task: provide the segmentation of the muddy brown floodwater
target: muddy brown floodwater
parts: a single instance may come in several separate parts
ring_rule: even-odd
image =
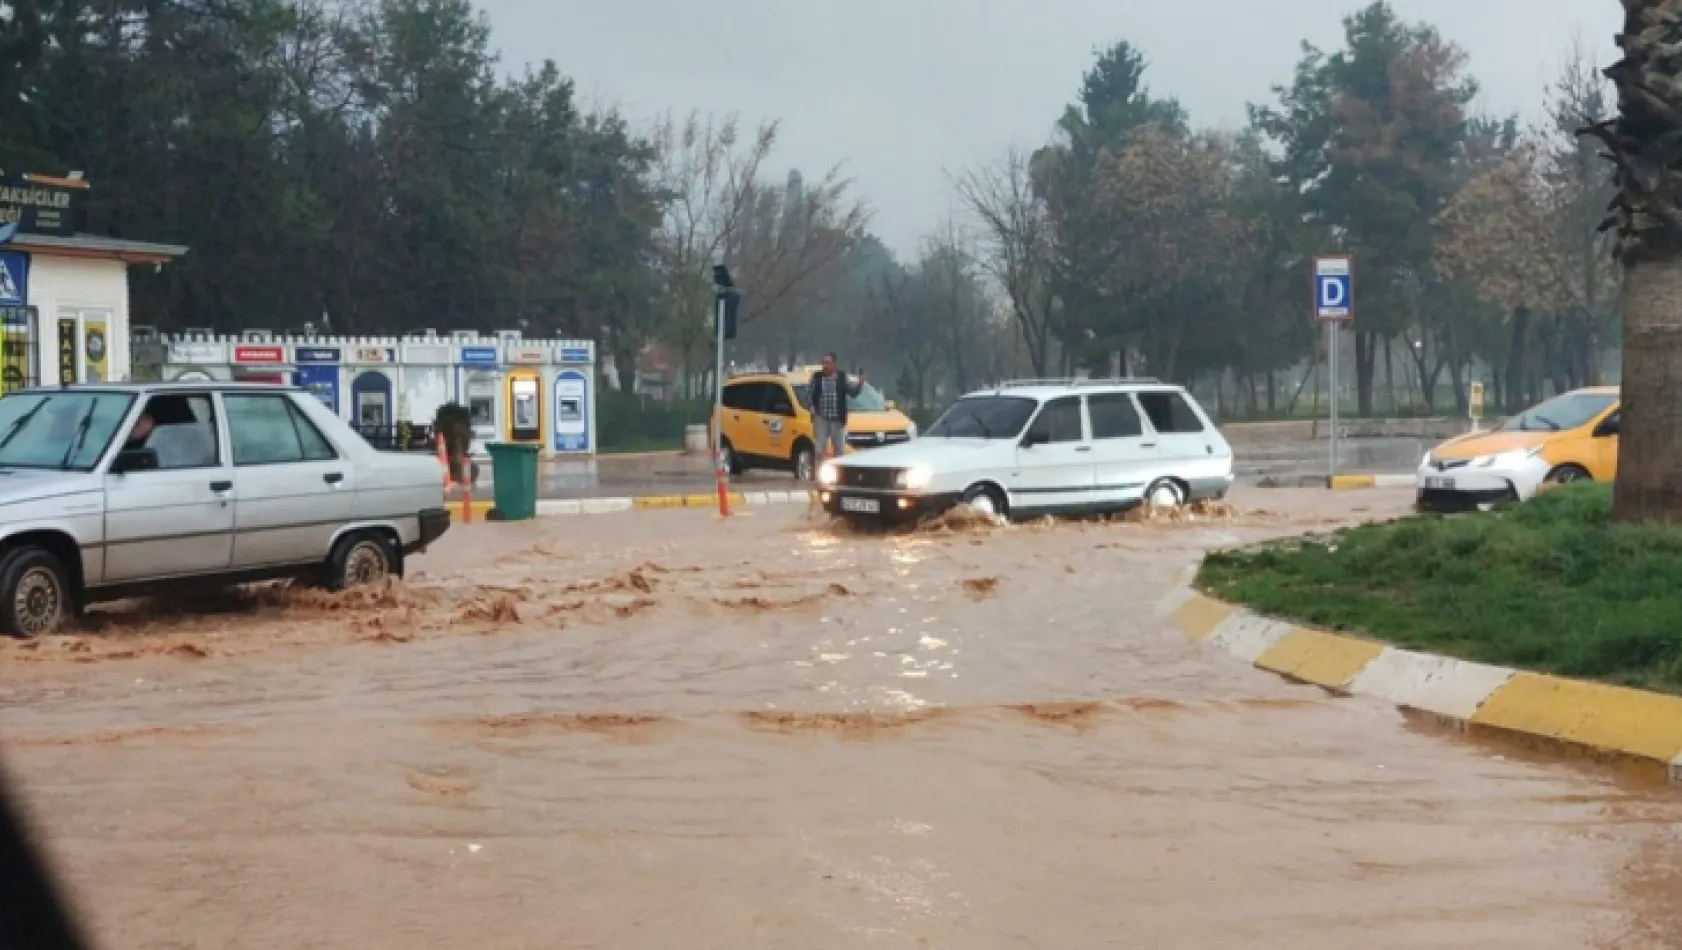
[[[1074,524],[860,536],[819,524],[801,510],[754,509],[724,524],[702,512],[652,512],[458,528],[394,592],[338,598],[260,591],[206,604],[129,604],[96,616],[88,633],[0,649],[4,752],[100,946],[115,948],[803,948],[1566,948],[1682,946],[1682,802],[1663,790],[1418,729],[1384,706],[1289,684],[1186,641],[1153,611],[1178,572],[1208,548],[1403,511],[1406,494],[1277,490],[1239,495],[1240,515],[1168,524]]]

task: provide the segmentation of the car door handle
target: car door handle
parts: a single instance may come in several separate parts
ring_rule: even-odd
[[[1156,443],[1145,442],[1140,444],[1140,447],[1145,448],[1153,448],[1158,447]]]
[[[344,477],[342,473],[336,472],[323,474],[323,479],[326,483],[335,485],[341,483]]]
[[[1091,447],[1086,445],[1076,447],[1075,451],[1080,452],[1087,452],[1091,451]]]
[[[233,490],[233,481],[224,480],[222,481],[214,481],[210,483],[209,487],[212,492],[227,492]]]

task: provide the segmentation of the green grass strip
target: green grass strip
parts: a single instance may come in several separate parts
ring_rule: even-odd
[[[1487,513],[1447,516],[1420,515],[1307,538],[1295,537],[1207,556],[1198,581],[1210,594],[1292,622],[1362,635],[1402,647],[1494,664],[1682,694],[1682,527],[1662,524],[1612,524],[1610,485],[1580,485],[1547,493],[1529,502]]]

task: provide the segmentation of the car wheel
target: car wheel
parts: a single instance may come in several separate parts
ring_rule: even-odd
[[[815,453],[813,447],[808,444],[803,443],[796,447],[794,458],[794,471],[796,479],[806,482],[812,482],[815,478]]]
[[[1144,495],[1144,500],[1151,505],[1161,508],[1171,508],[1178,507],[1184,504],[1184,496],[1177,482],[1167,478],[1162,478],[1151,483]]]
[[[993,517],[1008,517],[1007,503],[997,489],[987,485],[975,485],[967,489],[962,498],[963,503],[983,514]]]
[[[1593,481],[1592,476],[1582,467],[1572,464],[1566,464],[1558,467],[1549,472],[1545,480],[1552,483],[1564,485],[1582,481]]]
[[[13,637],[30,638],[55,633],[68,617],[74,613],[73,594],[66,569],[58,557],[43,548],[30,546],[9,552],[0,563],[0,631]]]
[[[361,586],[382,586],[394,575],[401,575],[396,549],[384,534],[373,532],[360,532],[341,538],[329,558],[326,571],[326,586],[332,590],[341,590]]]

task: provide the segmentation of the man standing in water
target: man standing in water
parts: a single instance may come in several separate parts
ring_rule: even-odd
[[[830,351],[823,356],[820,371],[814,374],[809,385],[815,437],[820,458],[839,458],[845,453],[848,410],[847,399],[858,395],[864,382],[862,370],[857,379],[849,379],[845,373],[838,370],[836,354]]]

